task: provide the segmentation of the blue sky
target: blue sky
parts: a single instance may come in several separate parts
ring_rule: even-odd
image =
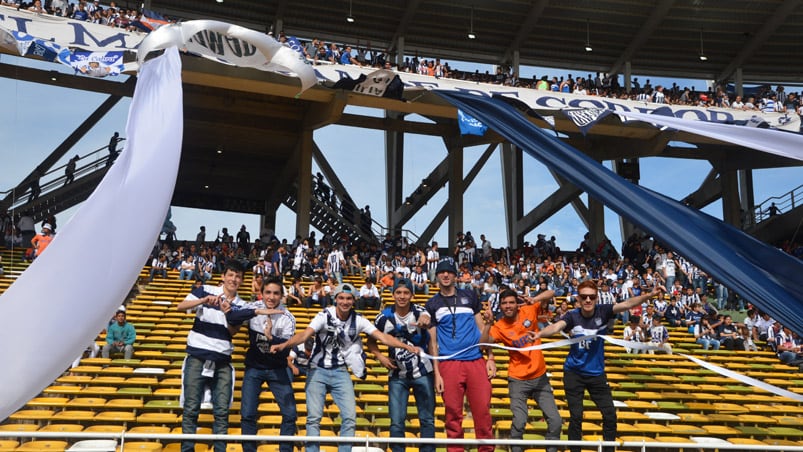
[[[0,98],[5,106],[0,111],[0,137],[4,138],[1,150],[0,192],[15,185],[61,142],[105,99],[104,95],[0,78]],[[385,224],[384,136],[382,132],[339,126],[329,126],[315,132],[315,140],[359,206],[370,205],[375,219]],[[483,232],[495,246],[507,245],[499,153],[498,149],[466,192],[464,204],[464,228],[478,238]],[[641,184],[675,199],[681,199],[697,188],[711,168],[706,162],[660,158],[641,159]],[[192,239],[203,223],[211,236],[224,226],[235,232],[243,223],[255,237],[259,231],[258,216],[205,211],[174,207],[172,220],[177,226],[179,239]],[[404,190],[408,195],[446,154],[442,141],[435,137],[405,135]],[[537,233],[556,236],[558,244],[563,250],[574,250],[581,240],[586,228],[568,205],[529,234],[525,239],[533,241]],[[82,155],[106,145],[113,131],[124,133],[129,100],[124,99],[86,135],[59,165],[77,153]],[[800,167],[754,171],[755,197],[757,204],[771,196],[780,195],[798,186],[803,177]],[[525,213],[558,187],[543,165],[530,157],[524,161],[525,181]],[[405,227],[415,232],[421,232],[447,199],[445,188],[433,198]],[[277,235],[292,239],[295,233],[295,215],[282,206],[277,215]],[[620,241],[618,217],[606,209],[606,232],[618,248]],[[30,65],[67,72],[67,68],[1,54],[3,63]],[[699,90],[705,89],[705,82],[651,77],[653,84],[677,81],[680,86],[694,86]],[[468,172],[485,147],[465,149],[464,171]],[[543,75],[565,75],[570,71],[522,68],[522,76]],[[704,211],[721,219],[721,204],[717,201]],[[491,70],[490,66],[450,63],[461,69]],[[350,113],[380,115],[381,111],[349,107]],[[442,243],[448,243],[445,222],[434,238]],[[58,215],[59,224],[65,223],[76,209]],[[638,76],[643,83],[648,77]]]

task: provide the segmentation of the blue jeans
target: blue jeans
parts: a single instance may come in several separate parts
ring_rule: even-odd
[[[389,413],[391,421],[390,430],[390,437],[405,437],[405,421],[407,417],[407,408],[410,389],[412,388],[416,403],[420,425],[420,438],[434,438],[435,429],[434,424],[434,404],[435,400],[434,387],[434,374],[430,373],[416,379],[394,377],[388,378],[389,396]],[[394,452],[402,452],[406,449],[404,444],[392,444],[390,449]],[[419,446],[421,452],[432,452],[436,449],[432,444],[423,445]]]
[[[166,269],[160,269],[152,268],[150,272],[150,277],[149,281],[153,281],[154,277],[157,275],[161,275],[161,277],[166,279],[167,277],[167,273]]]
[[[340,437],[353,437],[356,429],[356,404],[353,386],[348,369],[344,366],[332,369],[318,367],[310,369],[307,379],[306,389],[307,403],[306,436],[320,436],[320,422],[323,415],[325,398],[327,393],[331,393],[332,397],[340,412],[341,420]],[[311,442],[306,445],[306,452],[319,452],[319,444]],[[342,443],[338,445],[338,452],[351,452],[352,444]]]
[[[720,342],[716,339],[700,337],[696,341],[696,343],[702,345],[704,350],[708,350],[710,346],[714,350],[719,350],[720,346]]]
[[[286,368],[270,369],[260,369],[247,367],[244,374],[242,388],[241,413],[241,427],[243,435],[252,435],[257,433],[257,411],[263,382],[267,382],[282,415],[282,420],[280,428],[280,436],[293,436],[296,432],[295,424],[297,419],[296,402],[290,379]],[[243,452],[255,452],[257,448],[256,442],[244,441],[242,445]],[[280,443],[280,452],[292,452],[293,446],[292,442]]]
[[[728,290],[725,286],[721,284],[716,284],[716,294],[718,302],[718,309],[721,310],[725,309],[728,299],[729,295]]]
[[[701,276],[697,276],[699,277],[694,278],[693,286],[695,290],[698,288],[702,289],[705,293],[707,278]]]
[[[194,274],[193,270],[180,269],[179,279],[182,280],[192,280]]]
[[[671,291],[673,286],[674,286],[674,282],[676,278],[676,276],[667,276],[665,279],[665,286],[668,291]]]
[[[183,372],[183,397],[184,395],[182,426],[182,433],[189,434],[197,434],[197,422],[205,388],[208,384],[212,390],[213,415],[214,419],[212,430],[214,434],[228,434],[228,414],[231,401],[233,382],[233,367],[229,364],[216,365],[212,378],[202,375],[204,360],[188,355],[185,360]],[[195,441],[184,440],[181,447],[181,452],[194,452]],[[214,441],[214,452],[226,452],[226,441]]]

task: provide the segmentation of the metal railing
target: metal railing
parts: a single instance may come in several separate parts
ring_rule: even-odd
[[[22,190],[16,192],[12,189],[0,192],[0,196],[5,196],[10,193],[14,193],[10,203],[7,209],[10,210],[17,208],[64,186],[67,179],[66,170],[68,163],[66,164],[52,168],[39,178],[40,186],[40,192],[36,198],[31,199],[31,188],[30,184]],[[99,153],[108,150],[108,145],[107,145],[79,157],[78,162],[85,162],[80,166],[76,165],[76,169],[73,173],[74,180],[73,183],[85,175],[93,173],[99,169],[105,168],[110,157],[108,154],[98,157]],[[48,181],[43,182],[44,178]],[[123,150],[117,150],[118,153]]]
[[[314,442],[328,444],[348,444],[365,447],[365,452],[377,447],[383,451],[389,444],[400,444],[419,446],[423,444],[475,446],[480,445],[507,446],[517,445],[528,449],[535,448],[577,446],[596,449],[601,452],[604,447],[620,447],[645,451],[653,449],[674,450],[684,449],[707,450],[774,451],[803,452],[803,446],[785,446],[734,444],[716,438],[698,437],[700,441],[690,442],[602,441],[533,440],[496,439],[398,438],[366,436],[362,437],[302,436],[252,435],[177,434],[135,433],[79,432],[75,433],[51,432],[0,431],[0,438],[38,438],[54,440],[64,440],[73,439],[80,440],[103,439],[119,441],[119,450],[124,451],[126,441],[137,440],[163,440],[224,441],[228,442],[259,441],[274,444],[288,441],[299,444]]]
[[[762,202],[755,207],[753,217],[756,225],[776,215],[786,213],[796,208],[803,200],[803,184],[782,195],[771,197]]]

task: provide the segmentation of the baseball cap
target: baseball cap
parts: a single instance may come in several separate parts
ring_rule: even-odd
[[[123,312],[125,313],[126,311],[126,307],[123,305],[121,305],[117,310],[117,312]]]
[[[345,283],[341,283],[335,288],[334,295],[336,297],[341,293],[347,293],[355,297],[355,292],[356,292],[353,286],[349,284]]]
[[[447,271],[457,275],[457,270],[455,266],[454,260],[451,258],[445,258],[440,260],[436,268],[435,274]]]
[[[412,292],[414,287],[412,282],[407,278],[400,278],[394,283],[393,288],[393,294],[399,288],[406,288],[410,290]]]

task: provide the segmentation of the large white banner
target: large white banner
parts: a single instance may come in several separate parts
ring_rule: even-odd
[[[124,50],[135,50],[147,34],[140,32],[130,32],[120,28],[49,15],[40,14],[5,6],[0,6],[0,26],[8,30],[23,32],[41,39],[52,41],[64,47],[76,47],[87,50],[99,51]]]
[[[517,98],[535,110],[540,111],[574,109],[605,109],[617,112],[627,112],[650,113],[660,108],[669,108],[674,117],[689,120],[725,123],[740,121],[749,121],[754,115],[764,119],[771,127],[798,132],[800,125],[800,120],[796,114],[786,115],[779,113],[766,113],[714,107],[704,108],[692,106],[659,104],[654,103],[548,91],[525,88],[519,88],[427,76],[403,72],[397,72],[406,88],[438,89],[462,92],[484,96],[502,95]],[[315,65],[315,73],[320,81],[335,82],[345,77],[356,79],[362,74],[370,74],[374,69],[348,65]]]
[[[149,254],[162,226],[173,192],[180,158],[183,129],[183,114],[180,58],[176,49],[170,49],[162,56],[146,63],[138,79],[126,130],[126,147],[94,192],[67,224],[63,226],[51,244],[0,298],[0,359],[4,370],[0,375],[0,421],[5,419],[55,380],[108,323],[117,308],[125,299]]]

